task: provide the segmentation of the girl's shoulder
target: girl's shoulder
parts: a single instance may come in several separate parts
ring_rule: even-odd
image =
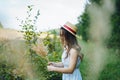
[[[71,54],[74,54],[79,55],[79,51],[77,49],[73,48],[71,48],[69,52],[71,56]]]
[[[70,53],[70,55],[78,55],[76,56],[80,57],[80,58],[82,61],[84,56],[80,51],[80,50],[75,48],[71,48]]]

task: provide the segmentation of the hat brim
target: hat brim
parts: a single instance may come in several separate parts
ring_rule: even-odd
[[[70,33],[76,37],[76,34],[71,31],[65,27],[61,25],[60,26]]]

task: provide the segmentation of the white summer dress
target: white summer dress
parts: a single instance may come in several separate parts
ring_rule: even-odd
[[[67,74],[63,73],[62,78],[62,80],[82,80],[81,74],[79,70],[79,68],[81,61],[79,56],[77,62],[76,67],[72,74]],[[69,58],[70,60],[69,55],[66,59],[65,56],[66,58],[66,52],[65,49],[62,55],[62,62],[64,66],[64,67],[68,67],[69,65],[69,60],[70,62]]]

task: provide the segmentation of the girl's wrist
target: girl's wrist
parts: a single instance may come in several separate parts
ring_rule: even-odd
[[[53,66],[56,66],[56,64],[57,63],[53,62]]]
[[[56,71],[56,66],[55,68],[54,66],[52,71]]]

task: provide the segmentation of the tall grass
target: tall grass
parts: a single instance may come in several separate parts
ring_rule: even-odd
[[[20,32],[17,32],[13,30],[14,31],[10,30],[6,30],[4,29],[0,31],[1,35],[0,33],[1,37],[0,35],[0,51],[1,49],[0,54],[1,62],[6,62],[5,64],[14,66],[9,68],[11,68],[11,71],[8,73],[12,73],[10,74],[21,77],[26,80],[28,79],[29,80],[39,80],[37,79],[45,80],[45,77],[44,79],[43,74],[39,73],[41,74],[40,78],[36,73],[35,70],[35,66],[32,65],[34,64],[30,61],[30,57],[27,54],[27,44],[26,46],[24,39],[23,41],[23,37],[20,36],[22,35],[18,33]]]
[[[110,38],[111,32],[111,28],[112,30],[110,23],[110,18],[112,14],[114,11],[114,2],[112,0],[106,1],[108,0],[102,0],[103,2],[103,4],[101,6],[96,4],[91,4],[93,5],[88,7],[88,11],[90,18],[90,29],[89,27],[90,42],[88,42],[86,46],[88,47],[84,47],[83,46],[83,50],[85,48],[86,51],[84,51],[85,53],[86,64],[82,63],[85,65],[86,65],[88,66],[84,68],[87,68],[84,70],[88,72],[83,72],[85,76],[84,75],[84,80],[98,80],[102,71],[107,64],[108,64],[109,60],[108,55],[109,57],[109,51],[106,45],[105,41]]]

